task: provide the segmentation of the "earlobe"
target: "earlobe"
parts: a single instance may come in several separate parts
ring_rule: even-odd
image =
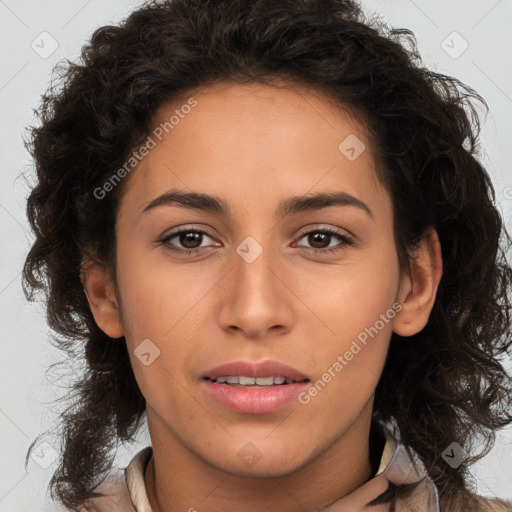
[[[124,330],[122,325],[119,304],[115,291],[113,281],[107,269],[101,264],[89,261],[82,265],[81,278],[85,293],[87,297],[91,311],[99,328],[112,338],[118,338],[124,336]]]
[[[442,275],[442,269],[443,263],[440,243],[437,233],[433,228],[428,228],[417,246],[410,254],[410,275],[404,273],[399,292],[399,301],[403,307],[394,320],[393,329],[396,334],[406,337],[419,333],[426,326],[435,302],[439,285]]]

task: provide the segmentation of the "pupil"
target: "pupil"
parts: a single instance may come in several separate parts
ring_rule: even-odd
[[[326,246],[324,242],[323,246],[320,239],[320,247],[315,246],[316,243],[318,243],[318,239],[316,242],[314,238],[323,237],[323,242],[331,236],[330,234],[322,233],[314,233],[316,234],[309,235],[309,243],[315,248],[323,248],[329,246],[328,242]]]
[[[184,247],[192,249],[197,247],[201,244],[199,240],[199,244],[194,245],[194,238],[196,243],[199,238],[200,241],[201,235],[202,237],[201,233],[194,233],[188,232],[186,233],[182,233],[180,236],[180,242]],[[192,246],[188,245],[192,242]]]

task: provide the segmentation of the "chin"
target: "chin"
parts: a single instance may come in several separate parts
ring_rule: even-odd
[[[228,474],[244,477],[258,478],[281,477],[291,474],[303,467],[313,455],[304,453],[295,453],[292,458],[291,454],[292,450],[282,444],[280,450],[276,450],[273,448],[266,448],[258,449],[252,442],[248,442],[240,448],[237,448],[230,457],[226,457],[226,452],[224,452],[222,459],[214,458],[204,458],[203,460],[210,465]]]

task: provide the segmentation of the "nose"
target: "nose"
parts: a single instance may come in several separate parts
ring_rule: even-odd
[[[222,328],[233,333],[241,333],[246,337],[253,340],[263,340],[276,333],[283,334],[291,329],[293,321],[293,300],[294,294],[290,287],[290,272],[286,270],[275,250],[265,249],[254,239],[247,239],[237,247],[237,251],[233,258],[233,266],[227,277],[227,281],[222,292],[221,305],[218,319]]]

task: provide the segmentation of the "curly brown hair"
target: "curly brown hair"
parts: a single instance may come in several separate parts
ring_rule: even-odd
[[[46,292],[47,318],[58,347],[66,351],[69,362],[84,357],[87,370],[73,384],[61,425],[62,454],[50,484],[52,497],[73,510],[100,493],[93,492],[112,467],[117,443],[133,441],[145,414],[145,400],[135,380],[125,343],[113,342],[94,322],[80,277],[85,256],[104,263],[115,273],[115,216],[126,182],[98,200],[94,194],[148,135],[155,112],[164,103],[196,87],[228,79],[243,82],[265,82],[277,76],[299,84],[311,84],[361,117],[371,134],[380,176],[393,200],[396,243],[402,269],[407,272],[410,252],[428,227],[434,227],[439,236],[444,264],[438,295],[427,326],[408,343],[393,334],[386,364],[375,394],[374,419],[397,422],[405,447],[415,449],[440,492],[442,510],[483,510],[468,486],[468,467],[490,451],[498,429],[511,423],[512,380],[501,364],[512,348],[511,308],[512,270],[506,259],[511,240],[498,211],[491,179],[478,159],[480,123],[477,106],[488,107],[477,93],[457,79],[424,68],[411,30],[389,28],[380,18],[366,16],[355,2],[348,0],[166,0],[147,2],[117,26],[100,26],[82,49],[81,62],[59,64],[58,79],[43,96],[37,112],[40,124],[32,127],[25,143],[34,159],[38,179],[28,198],[27,215],[36,237],[23,267],[23,286],[29,301],[40,288]],[[455,440],[471,455],[457,469],[444,463],[440,453]],[[390,502],[392,511],[398,498],[411,490],[401,486],[391,488],[377,502]]]

